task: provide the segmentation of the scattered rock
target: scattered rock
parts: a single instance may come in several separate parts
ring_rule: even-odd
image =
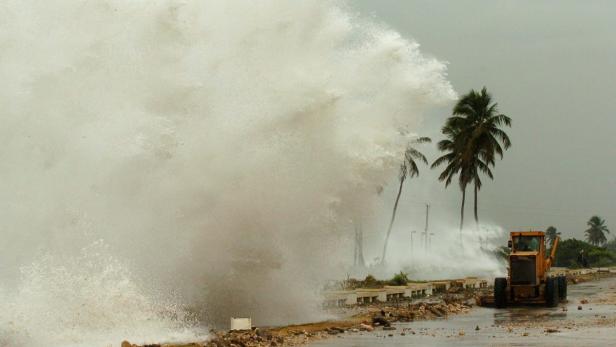
[[[246,347],[246,344],[242,341],[238,339],[231,339],[231,344],[241,347]],[[143,347],[148,347],[147,345]],[[156,346],[160,347],[160,345],[158,345]]]
[[[388,327],[391,325],[389,321],[382,317],[373,317],[372,320],[373,325],[381,325],[387,327]]]
[[[579,303],[583,304],[587,304],[590,302],[586,299],[583,299],[579,301],[581,302]]]
[[[362,323],[360,325],[360,330],[369,331],[373,331],[374,329],[374,327],[370,325]]]
[[[446,312],[445,312],[438,307],[434,306],[429,306],[428,309],[431,312],[436,316],[438,317],[442,317],[446,315]]]
[[[272,335],[269,331],[261,329],[256,329],[255,331],[256,335],[262,338],[267,340],[271,340],[272,339]]]
[[[458,334],[460,336],[464,336],[465,335],[465,331],[464,330],[460,330]]]

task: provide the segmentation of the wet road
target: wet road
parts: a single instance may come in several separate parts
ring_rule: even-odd
[[[608,278],[598,281],[569,286],[568,291],[569,302],[556,308],[536,307],[532,308],[522,307],[502,309],[484,308],[475,308],[470,313],[452,316],[448,319],[443,319],[396,324],[397,331],[377,331],[373,333],[347,333],[339,337],[312,343],[311,347],[340,347],[405,346],[413,345],[424,346],[585,346],[616,346],[616,278]],[[581,305],[583,310],[578,310],[581,299],[587,299],[589,303]]]

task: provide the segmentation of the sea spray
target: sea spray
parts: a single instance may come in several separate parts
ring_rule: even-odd
[[[93,345],[130,338],[129,331],[152,331],[147,327],[163,308],[140,285],[151,282],[159,293],[177,292],[180,300],[211,323],[226,322],[230,316],[251,316],[257,325],[314,319],[319,314],[317,289],[322,279],[341,276],[345,245],[341,236],[352,232],[354,221],[368,216],[380,188],[395,175],[404,146],[416,130],[424,110],[455,98],[443,63],[420,54],[418,44],[381,25],[354,15],[341,2],[251,1],[113,1],[81,2],[52,0],[43,2],[4,1],[0,8],[0,77],[0,197],[0,272],[3,296],[0,309],[13,325],[2,327],[4,341],[12,345],[28,339],[28,345]],[[109,272],[83,263],[81,249],[103,238],[112,257],[130,269]],[[81,319],[82,315],[113,322],[106,336],[100,336],[100,327]],[[177,321],[161,320],[160,334],[174,334]],[[109,292],[127,292],[123,305],[114,304]]]
[[[79,256],[64,256],[45,254],[34,263],[21,268],[21,285],[13,292],[0,295],[4,307],[0,314],[0,346],[97,346],[118,345],[118,338],[123,337],[132,341],[149,342],[199,340],[208,338],[196,320],[168,293],[163,294],[136,284],[126,266],[112,257],[103,241],[97,241],[81,250]]]
[[[362,276],[369,272],[384,278],[390,278],[395,272],[404,271],[412,278],[418,280],[433,280],[455,278],[462,278],[468,276],[491,277],[506,274],[506,262],[497,255],[499,248],[503,246],[503,235],[507,235],[505,230],[498,226],[486,224],[482,224],[479,228],[470,227],[460,231],[459,228],[436,221],[429,231],[427,241],[423,231],[415,232],[412,248],[408,233],[398,234],[392,246],[392,252],[395,256],[384,266],[357,270],[356,276]]]

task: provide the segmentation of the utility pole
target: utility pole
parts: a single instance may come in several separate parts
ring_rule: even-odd
[[[358,262],[358,231],[356,226],[355,225],[354,232],[354,238],[355,236],[354,243],[354,266],[357,266]]]
[[[363,230],[361,224],[355,226],[355,240],[354,261],[354,265],[364,267],[365,263],[363,253]]]
[[[363,229],[361,223],[359,226],[359,262],[361,267],[365,267],[365,262],[363,252]]]

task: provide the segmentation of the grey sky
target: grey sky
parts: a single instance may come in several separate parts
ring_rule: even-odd
[[[427,1],[359,0],[350,5],[365,15],[371,15],[421,44],[423,52],[449,62],[450,81],[459,93],[486,85],[496,99],[502,112],[513,118],[514,126],[509,132],[514,145],[495,169],[495,181],[486,183],[480,195],[480,218],[492,221],[508,229],[544,228],[553,224],[567,237],[582,237],[586,222],[593,213],[605,217],[612,232],[616,234],[616,26],[616,1]],[[460,194],[456,185],[445,191],[431,182],[437,178],[434,172],[415,181],[411,181],[401,210],[407,210],[406,219],[421,220],[424,201],[431,201],[435,218],[455,220]],[[438,138],[437,131],[450,109],[442,109],[426,119],[423,133]],[[467,204],[467,222],[472,222],[472,203]]]

